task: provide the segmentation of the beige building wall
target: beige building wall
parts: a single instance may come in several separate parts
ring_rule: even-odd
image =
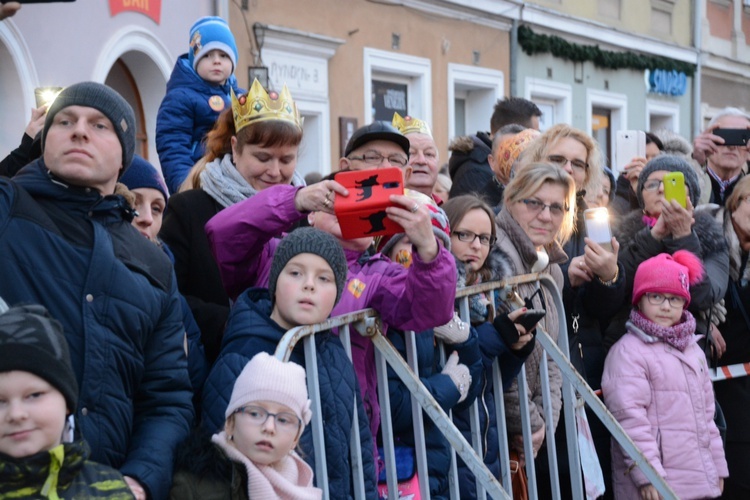
[[[477,51],[479,60],[477,66],[503,71],[504,78],[504,95],[508,94],[509,44],[509,23],[505,29],[498,29],[468,20],[461,20],[458,12],[449,18],[444,15],[363,0],[249,0],[249,9],[243,12],[245,19],[238,15],[240,9],[233,5],[231,10],[230,25],[235,35],[240,55],[236,74],[240,85],[247,85],[247,66],[252,64],[251,36],[253,23],[279,26],[342,40],[328,64],[328,91],[330,107],[331,164],[337,164],[339,148],[339,117],[355,117],[360,127],[371,120],[365,116],[364,75],[363,61],[365,47],[428,58],[431,62],[432,128],[434,137],[439,147],[442,162],[448,160],[448,64],[474,65]],[[400,35],[400,48],[393,49],[392,34]],[[476,21],[486,23],[486,19],[474,17]]]
[[[635,33],[686,46],[690,46],[692,42],[691,14],[692,10],[692,0],[532,0],[528,2],[572,16],[594,20],[608,25],[618,30]]]

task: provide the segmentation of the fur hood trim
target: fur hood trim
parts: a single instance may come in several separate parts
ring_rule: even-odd
[[[513,275],[513,267],[511,259],[503,250],[496,246],[492,246],[487,258],[492,274],[490,281],[501,281]],[[466,287],[466,278],[467,274],[465,264],[454,256],[457,272],[457,288],[461,288]]]

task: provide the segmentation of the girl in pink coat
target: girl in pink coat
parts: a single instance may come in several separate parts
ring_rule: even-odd
[[[627,323],[627,333],[612,347],[605,361],[602,388],[606,405],[644,455],[682,500],[720,497],[728,472],[722,442],[714,420],[714,396],[705,356],[696,342],[695,319],[687,310],[690,300],[689,286],[700,281],[704,272],[700,260],[690,252],[682,250],[671,255],[663,253],[643,262],[636,271],[632,303],[634,307]],[[613,488],[616,499],[659,500],[659,494],[642,472],[613,440],[612,454]]]

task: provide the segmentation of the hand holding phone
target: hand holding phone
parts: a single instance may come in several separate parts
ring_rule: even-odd
[[[588,238],[601,246],[611,252],[613,251],[612,242],[612,234],[609,222],[609,214],[606,207],[600,207],[598,208],[588,209],[584,211],[584,219]]]
[[[667,202],[671,202],[671,200],[676,200],[683,208],[687,208],[686,192],[684,176],[683,172],[669,172],[663,176],[662,181],[664,185],[664,197]]]
[[[743,129],[716,128],[713,132],[713,134],[724,139],[723,146],[747,146],[748,140],[750,140],[750,129]]]
[[[637,157],[646,157],[646,137],[645,132],[638,130],[619,130],[617,134],[613,159],[613,170],[616,175],[624,171],[626,166],[630,164],[633,159]]]
[[[527,333],[532,331],[535,327],[538,322],[546,315],[546,311],[542,309],[529,309],[514,321],[516,323],[524,327]]]

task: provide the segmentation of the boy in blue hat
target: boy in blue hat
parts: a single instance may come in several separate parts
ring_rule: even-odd
[[[245,92],[238,87],[234,73],[238,55],[235,40],[226,21],[220,17],[208,16],[197,20],[190,29],[189,51],[178,58],[167,85],[167,91],[158,111],[156,129],[156,145],[163,174],[171,193],[176,193],[191,168],[204,154],[203,139],[222,111],[231,107],[230,88],[238,95]]]

